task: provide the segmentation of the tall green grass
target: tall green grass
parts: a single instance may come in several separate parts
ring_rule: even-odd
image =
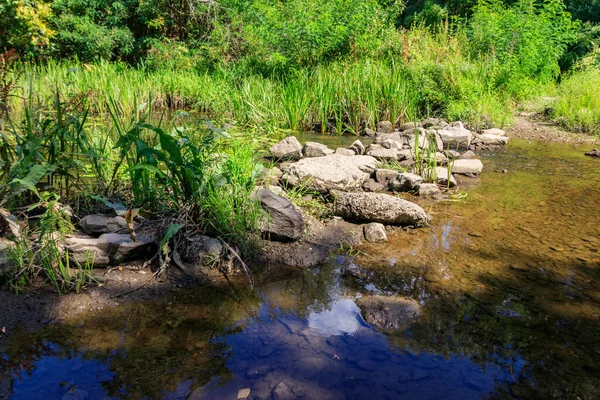
[[[259,74],[243,64],[219,67],[210,72],[161,70],[151,71],[131,67],[121,63],[100,62],[92,65],[52,61],[42,65],[24,65],[19,96],[13,97],[11,106],[16,110],[24,109],[25,89],[31,86],[37,104],[50,108],[56,91],[73,96],[86,96],[91,114],[108,113],[108,99],[113,99],[118,112],[131,115],[144,100],[152,97],[154,109],[195,109],[215,121],[234,121],[241,127],[270,132],[281,130],[301,131],[317,128],[324,133],[354,133],[366,126],[374,127],[380,119],[400,123],[423,117],[434,116],[465,120],[477,126],[501,126],[509,122],[513,103],[511,95],[498,86],[496,61],[471,55],[465,30],[442,25],[437,31],[416,27],[410,30],[395,32],[393,40],[404,43],[404,49],[382,58],[339,61],[273,75]]]
[[[562,81],[558,88],[558,98],[554,105],[554,115],[562,125],[571,130],[600,135],[600,68],[591,67],[572,74]]]

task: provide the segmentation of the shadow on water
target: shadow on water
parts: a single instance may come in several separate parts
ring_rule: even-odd
[[[297,270],[267,265],[257,278],[257,292],[235,294],[227,288],[207,287],[189,290],[151,302],[142,302],[67,320],[64,325],[52,325],[33,333],[21,328],[0,342],[2,375],[0,382],[0,397],[20,399],[45,398],[198,398],[235,399],[241,389],[250,389],[250,398],[271,398],[273,392],[284,398],[331,399],[391,398],[472,399],[483,398],[573,398],[590,399],[599,398],[600,356],[600,232],[596,202],[600,194],[600,168],[567,146],[516,141],[505,151],[483,155],[486,171],[479,180],[463,180],[462,185],[469,188],[467,200],[457,203],[422,203],[435,218],[433,227],[394,234],[387,245],[363,245],[364,254],[354,258],[337,256],[320,269]],[[420,301],[424,311],[416,323],[401,333],[384,335],[365,322],[355,300],[363,294],[408,295]]]

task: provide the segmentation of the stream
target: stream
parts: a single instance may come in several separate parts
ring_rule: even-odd
[[[256,273],[257,289],[250,293],[240,281],[228,286],[188,288],[158,300],[125,305],[109,310],[76,316],[59,325],[49,325],[33,333],[22,327],[0,340],[0,399],[103,399],[120,398],[211,399],[264,398],[345,399],[494,399],[515,398],[600,399],[600,179],[600,163],[569,144],[556,144],[513,139],[506,149],[479,153],[485,168],[480,178],[461,178],[459,191],[446,201],[434,202],[406,196],[422,205],[433,218],[432,227],[391,233],[387,244],[366,244],[343,255],[333,255],[328,263],[317,269],[296,269],[267,265]],[[404,332],[386,335],[364,321],[355,299],[367,294],[410,296],[421,304],[424,313]],[[319,140],[333,148],[349,138]]]

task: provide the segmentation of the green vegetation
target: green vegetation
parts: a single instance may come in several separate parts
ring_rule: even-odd
[[[599,2],[572,0],[440,0],[434,1],[366,0],[227,0],[178,2],[117,0],[5,0],[0,9],[0,97],[0,205],[3,216],[14,212],[36,232],[46,229],[42,220],[32,221],[29,204],[38,204],[42,215],[50,202],[72,206],[75,211],[93,211],[110,203],[123,213],[148,215],[183,214],[199,231],[218,236],[250,254],[258,231],[259,211],[250,194],[262,173],[256,156],[261,145],[290,132],[310,130],[333,134],[357,134],[385,119],[397,124],[430,116],[463,121],[474,129],[509,125],[517,105],[552,93],[554,117],[568,128],[599,134],[600,53]],[[425,169],[434,169],[436,152],[426,146],[415,154]],[[211,123],[193,125],[181,110],[193,112]],[[232,137],[215,127],[234,122]],[[53,255],[37,238],[31,246]],[[44,276],[51,281],[70,281],[64,276],[56,280],[48,270]],[[291,195],[310,203],[304,192]],[[52,268],[61,267],[53,256]]]

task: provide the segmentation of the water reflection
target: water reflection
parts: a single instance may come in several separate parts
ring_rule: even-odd
[[[352,299],[340,299],[332,303],[329,309],[318,312],[312,312],[308,318],[308,327],[325,337],[338,336],[345,334],[352,335],[357,332],[361,325],[366,324],[362,319],[359,308]]]

